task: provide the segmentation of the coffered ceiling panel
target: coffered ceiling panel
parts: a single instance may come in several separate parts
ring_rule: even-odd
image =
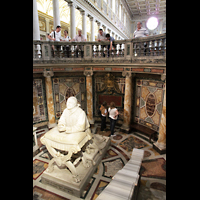
[[[165,14],[166,12],[166,0],[125,0],[127,3],[133,15],[133,16],[140,15],[148,15]]]

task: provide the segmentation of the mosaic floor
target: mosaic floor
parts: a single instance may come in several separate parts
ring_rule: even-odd
[[[83,196],[80,198],[78,198],[47,185],[41,183],[41,176],[42,174],[48,166],[51,156],[45,148],[35,156],[33,158],[33,200],[49,200],[51,199],[58,200],[62,199],[77,200],[83,199],[88,200],[95,200],[98,196],[112,179],[111,179],[126,163],[129,159],[133,148],[143,149],[145,152],[143,162],[142,160],[140,185],[137,198],[139,200],[151,200],[166,199],[166,154],[161,155],[154,150],[152,144],[148,142],[148,138],[146,138],[138,132],[134,132],[127,134],[120,132],[120,129],[116,127],[115,131],[116,136],[111,136],[111,145],[108,150],[106,154],[100,163],[96,170],[96,171],[85,189]],[[96,134],[108,136],[110,135],[110,131],[108,130],[104,132],[100,132],[100,125],[96,124],[92,131],[96,130]]]

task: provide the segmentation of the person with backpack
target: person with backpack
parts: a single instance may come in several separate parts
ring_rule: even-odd
[[[104,131],[106,128],[106,117],[108,113],[107,110],[107,102],[104,101],[103,104],[102,103],[100,108],[101,114],[101,131]]]
[[[72,41],[81,42],[86,41],[85,36],[81,34],[82,32],[79,28],[78,33],[79,34],[75,36],[72,40]],[[84,48],[83,45],[77,45],[76,50],[76,57],[78,57],[78,51],[81,50],[81,56],[83,59],[83,52],[84,54],[83,49]]]
[[[62,41],[61,34],[61,26],[58,25],[56,28],[56,30],[51,32],[48,36],[49,39],[53,41]],[[60,51],[61,45],[56,45],[54,48],[53,44],[52,46],[53,52],[55,47],[56,47],[58,53]],[[54,54],[53,55],[54,57]]]

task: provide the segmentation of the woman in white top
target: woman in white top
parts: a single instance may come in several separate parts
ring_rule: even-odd
[[[104,131],[106,127],[106,117],[108,113],[107,110],[107,104],[104,100],[103,105],[102,103],[100,108],[101,114],[101,120],[102,118],[101,125],[101,131]]]
[[[119,113],[117,109],[116,107],[115,109],[115,103],[113,102],[111,102],[110,105],[109,109],[108,109],[110,121],[110,125],[111,135],[114,135],[114,130],[115,126]]]
[[[68,57],[69,59],[70,55],[69,57],[70,49],[69,45],[64,45],[63,47],[64,57]],[[67,41],[65,42],[71,41],[71,39],[68,35],[68,31],[66,29],[64,32],[64,37],[62,37],[62,41]]]

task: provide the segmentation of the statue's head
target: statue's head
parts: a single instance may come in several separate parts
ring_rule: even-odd
[[[68,110],[70,110],[75,107],[79,105],[78,104],[76,97],[71,96],[71,97],[68,98],[66,105]]]

